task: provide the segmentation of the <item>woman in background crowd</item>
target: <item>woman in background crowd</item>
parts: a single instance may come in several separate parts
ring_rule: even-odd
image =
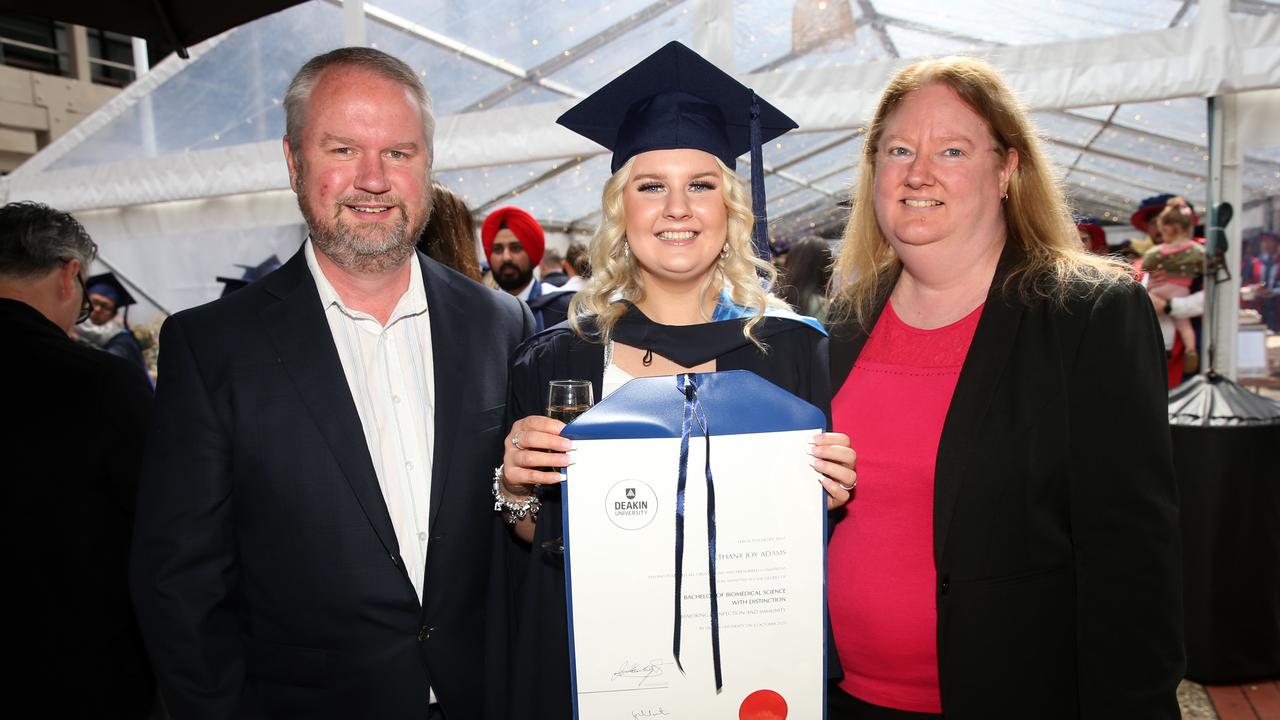
[[[433,204],[430,217],[418,242],[418,250],[441,263],[477,281],[481,279],[473,221],[469,210],[463,200],[439,182],[432,181]]]
[[[806,237],[792,245],[787,255],[788,260],[782,275],[778,296],[793,307],[798,312],[825,322],[828,308],[827,294],[831,278],[832,255],[829,244],[823,239],[815,237]]]

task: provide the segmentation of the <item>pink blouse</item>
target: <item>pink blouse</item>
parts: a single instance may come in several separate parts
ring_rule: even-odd
[[[933,553],[933,501],[935,466],[940,436],[955,387],[981,314],[982,305],[954,324],[931,330],[912,328],[896,315],[888,302],[850,374],[832,400],[834,430],[848,434],[857,453],[858,488],[848,507],[848,516],[837,525],[828,550],[828,587],[831,622],[845,677],[839,684],[843,690],[870,704],[921,713],[942,713],[937,670],[935,572]]]

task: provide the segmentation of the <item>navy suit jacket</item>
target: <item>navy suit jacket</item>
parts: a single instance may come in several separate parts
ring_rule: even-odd
[[[163,327],[155,420],[145,461],[131,576],[139,616],[170,712],[175,719],[266,717],[425,717],[430,686],[451,720],[484,716],[501,695],[489,692],[485,645],[486,598],[493,541],[502,531],[488,495],[492,470],[501,460],[507,365],[516,344],[533,330],[532,317],[522,305],[418,254],[428,299],[436,396],[428,552],[423,597],[418,599],[404,567],[357,413],[314,282],[301,251],[279,270],[231,296],[172,316]]]

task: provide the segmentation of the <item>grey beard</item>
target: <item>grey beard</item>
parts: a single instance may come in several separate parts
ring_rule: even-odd
[[[403,203],[399,204],[400,218],[393,227],[364,237],[340,220],[341,202],[337,206],[333,216],[324,221],[310,213],[306,187],[300,183],[297,197],[300,209],[309,228],[312,241],[317,248],[342,269],[355,274],[379,274],[398,266],[414,253],[416,245],[432,209],[428,193],[425,216],[411,228]],[[340,201],[352,202],[353,198],[340,198]]]

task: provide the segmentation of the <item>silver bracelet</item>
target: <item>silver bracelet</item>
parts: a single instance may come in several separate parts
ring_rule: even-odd
[[[501,480],[503,476],[503,464],[494,469],[492,492],[494,499],[494,511],[502,513],[507,524],[512,525],[529,517],[535,521],[541,506],[540,500],[536,494],[532,494],[525,498],[517,501],[509,498],[501,491]]]

